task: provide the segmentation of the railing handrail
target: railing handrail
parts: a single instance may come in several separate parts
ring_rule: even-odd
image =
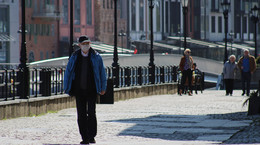
[[[63,88],[64,77],[66,66],[60,66],[58,67],[53,67],[29,68],[30,75],[29,82],[30,93],[29,98],[33,97],[44,96],[48,96],[62,94],[64,93]],[[126,87],[136,86],[151,85],[150,77],[152,76],[150,70],[149,66],[123,66],[119,68],[119,72],[118,76],[119,82],[119,88]],[[10,70],[4,69],[6,70],[0,70],[0,91],[3,91],[0,94],[0,101],[2,99],[7,100],[19,98],[19,93],[21,92],[19,86],[22,85],[20,82],[22,70],[20,69],[8,69]],[[155,66],[155,74],[154,76],[155,84],[172,83],[177,81],[177,73],[178,67],[174,65],[167,65],[163,66]],[[113,74],[113,66],[106,67],[107,79],[118,79]],[[114,87],[116,87],[115,80],[114,82]]]

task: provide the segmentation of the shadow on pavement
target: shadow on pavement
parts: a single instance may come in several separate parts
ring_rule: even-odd
[[[118,134],[121,136],[135,136],[147,138],[154,138],[167,140],[192,141],[198,140],[199,141],[210,141],[223,142],[229,140],[235,134],[240,131],[249,126],[252,122],[253,117],[248,117],[246,112],[235,112],[237,113],[221,114],[197,115],[167,115],[161,114],[144,118],[136,118],[117,120],[112,120],[108,122],[133,124],[133,126],[124,130]]]

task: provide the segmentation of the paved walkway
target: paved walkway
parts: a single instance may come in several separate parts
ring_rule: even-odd
[[[219,144],[224,142],[225,144],[248,143],[260,143],[260,126],[257,120],[258,116],[250,117],[246,116],[247,107],[241,107],[246,97],[240,97],[240,91],[235,91],[233,96],[224,96],[225,91],[218,91],[208,90],[201,94],[190,96],[167,95],[157,96],[152,96],[117,102],[113,105],[97,105],[98,129],[98,134],[96,138],[97,145],[157,145],[202,144]],[[78,130],[77,122],[76,109],[72,108],[60,111],[56,113],[50,113],[46,115],[34,117],[27,117],[0,121],[0,144],[78,144],[81,140]]]

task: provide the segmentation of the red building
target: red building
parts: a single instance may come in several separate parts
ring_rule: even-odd
[[[59,31],[58,33],[59,19],[60,15],[59,14],[59,9],[58,0],[26,0],[26,31],[27,29],[26,38],[28,62],[38,61],[41,60],[46,59],[53,58],[58,56],[58,41]],[[20,9],[20,25],[21,23],[21,7]]]
[[[82,35],[86,35],[89,36],[92,41],[96,40],[95,36],[95,32],[94,9],[94,4],[95,0],[73,0],[74,4],[73,6],[74,20],[74,34],[73,32],[74,38],[74,42],[76,42],[78,37]],[[60,52],[62,56],[67,56],[68,54],[69,43],[70,35],[70,0],[60,0],[59,3],[61,7],[62,11],[62,16],[59,25],[60,34],[59,38],[60,42]]]

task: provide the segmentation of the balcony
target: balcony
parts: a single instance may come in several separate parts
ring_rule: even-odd
[[[61,14],[59,10],[55,8],[57,7],[56,6],[52,4],[49,4],[45,5],[45,7],[37,11],[38,10],[35,10],[32,17],[34,18],[38,18],[52,20],[59,20],[61,18]]]

